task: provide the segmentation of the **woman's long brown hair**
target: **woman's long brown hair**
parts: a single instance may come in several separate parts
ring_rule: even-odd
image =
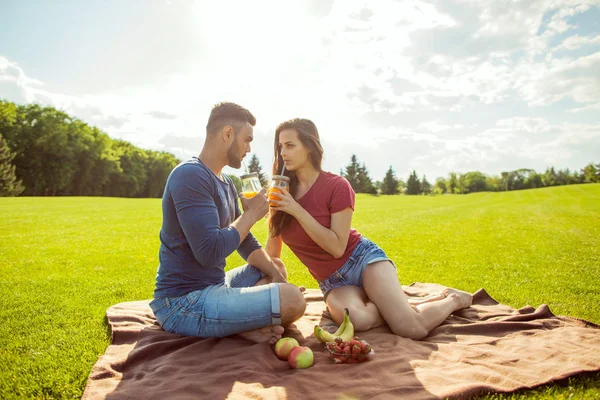
[[[321,166],[323,155],[323,149],[320,142],[319,135],[316,125],[308,119],[295,118],[290,120],[282,122],[276,129],[274,143],[274,157],[272,175],[280,175],[284,163],[279,149],[279,138],[282,131],[289,129],[295,130],[301,143],[309,150],[311,163],[316,170],[321,171]],[[270,236],[273,237],[280,235],[283,228],[287,226],[293,217],[285,212],[271,212],[269,216],[269,228]],[[298,179],[294,171],[285,170],[284,175],[290,178],[290,194],[295,197],[298,186]]]

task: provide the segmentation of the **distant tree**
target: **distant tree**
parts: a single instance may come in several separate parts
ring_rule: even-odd
[[[592,163],[590,163],[584,167],[582,171],[582,173],[585,182],[592,183],[600,182],[600,164],[597,166]]]
[[[380,193],[382,188],[382,182],[380,181],[375,181],[373,184],[374,188],[376,189],[377,193]]]
[[[502,185],[500,177],[496,175],[492,175],[494,176],[488,176],[486,179],[486,184],[487,190],[492,191],[499,191],[502,189]]]
[[[447,193],[447,184],[444,178],[440,177],[438,177],[434,185],[434,189],[433,190],[435,194],[443,194]]]
[[[404,193],[404,192],[406,189],[407,183],[400,179],[398,179],[398,183],[397,187],[400,193]]]
[[[359,179],[360,165],[357,158],[354,153],[351,157],[350,165],[349,163],[345,168],[345,172],[341,174],[350,184],[357,193],[360,185]]]
[[[151,198],[162,197],[166,181],[170,173],[179,162],[172,154],[165,152],[161,152],[146,150],[148,156],[147,167],[147,178],[145,187],[142,196]]]
[[[557,176],[554,167],[549,167],[542,176],[542,180],[543,186],[547,187],[549,186],[553,186],[557,185]]]
[[[502,172],[501,173],[501,187],[503,191],[508,191],[513,189],[514,175],[513,173],[504,171]]]
[[[251,172],[256,172],[258,175],[259,180],[261,184],[261,186],[266,187],[270,184],[266,175],[262,170],[262,168],[260,164],[260,162],[256,154],[252,154],[254,155],[251,158],[250,162],[248,165],[248,171]]]
[[[542,176],[535,171],[533,170],[528,170],[529,172],[526,177],[524,184],[525,184],[525,188],[538,188],[543,187]]]
[[[409,175],[409,177],[407,181],[407,187],[406,194],[411,195],[417,195],[421,193],[421,185],[417,176],[416,171],[412,170],[414,171]]]
[[[458,183],[456,173],[452,172],[449,174],[449,178],[447,184],[447,192],[451,194],[457,193],[456,192]]]
[[[0,197],[17,196],[24,190],[24,188],[21,181],[17,179],[15,172],[16,167],[11,163],[15,156],[9,149],[6,141],[0,132]]]
[[[391,165],[385,176],[381,185],[381,190],[382,194],[393,195],[399,193],[398,186],[398,181],[395,176],[395,175]]]
[[[375,188],[369,175],[365,164],[364,163],[358,168],[357,185],[356,193],[362,193],[377,194],[377,190]]]
[[[242,191],[242,186],[241,179],[235,175],[231,174],[227,175],[231,178],[238,193],[241,193]]]
[[[472,171],[474,172],[469,172],[464,175],[464,192],[467,193],[475,192],[479,192],[487,190],[487,181],[486,176],[482,173],[478,171]]]
[[[423,175],[423,177],[421,181],[421,193],[427,195],[431,194],[432,189],[431,186],[431,185],[427,180],[425,175]]]
[[[466,185],[466,175],[464,174],[459,174],[457,178],[457,186],[456,191],[460,194],[464,194],[468,193]]]

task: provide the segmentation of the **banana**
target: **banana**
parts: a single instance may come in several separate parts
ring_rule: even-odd
[[[320,326],[316,325],[314,329],[314,333],[316,338],[323,343],[332,342],[338,337],[345,341],[351,340],[354,336],[354,327],[350,319],[349,310],[345,308],[344,320],[338,329],[335,333],[330,333],[326,331],[322,328]]]
[[[334,337],[337,337],[341,335],[344,331],[346,327],[347,321],[346,315],[345,313],[343,321],[339,327],[336,332],[333,333]]]
[[[346,307],[345,310],[345,315],[344,320],[345,326],[346,324],[344,331],[338,336],[344,341],[348,341],[353,339],[355,331],[349,315],[349,311]]]
[[[321,342],[324,343],[331,342],[335,341],[336,336],[333,335],[333,334],[326,331],[322,328],[320,326],[316,325],[314,329],[314,333],[316,338]]]

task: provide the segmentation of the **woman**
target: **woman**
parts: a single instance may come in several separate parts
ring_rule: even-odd
[[[282,123],[276,129],[273,174],[280,173],[285,162],[285,175],[290,177],[290,192],[279,195],[279,200],[273,202],[269,219],[269,237],[265,251],[272,257],[280,258],[282,243],[286,244],[309,270],[318,283],[335,323],[342,324],[344,308],[348,308],[356,331],[362,331],[386,324],[395,334],[417,340],[426,337],[430,331],[441,324],[452,312],[470,306],[473,297],[468,293],[452,289],[416,303],[410,304],[398,280],[396,267],[381,248],[351,228],[355,194],[347,180],[337,175],[321,170],[323,151],[315,123],[306,119],[293,119]]]

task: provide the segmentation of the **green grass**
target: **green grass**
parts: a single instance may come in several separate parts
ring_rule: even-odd
[[[109,343],[110,337],[104,316],[106,308],[118,302],[151,298],[157,264],[158,234],[161,222],[160,199],[71,198],[0,198],[0,398],[79,398],[92,367]],[[358,195],[353,226],[380,245],[397,264],[401,281],[405,284],[415,281],[439,283],[471,291],[484,287],[495,299],[516,307],[548,303],[555,314],[569,315],[600,323],[600,184],[569,186],[503,193],[486,193],[461,196],[414,197],[407,196],[377,197]],[[600,398],[600,374],[591,374],[507,396],[487,395],[488,399]],[[292,283],[316,288],[316,283],[286,247],[283,254]],[[264,244],[266,225],[260,222],[253,231]],[[228,268],[240,265],[243,261],[235,254],[228,259]]]

